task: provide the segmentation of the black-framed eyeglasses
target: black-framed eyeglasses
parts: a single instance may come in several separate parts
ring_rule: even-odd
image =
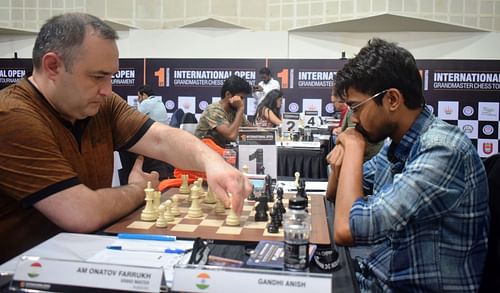
[[[369,98],[365,100],[360,103],[350,107],[353,113],[359,110],[362,105],[375,98],[381,95],[386,93],[389,89],[386,89],[382,91],[375,94]]]

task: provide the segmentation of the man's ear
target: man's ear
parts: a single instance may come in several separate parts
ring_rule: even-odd
[[[61,59],[57,54],[53,52],[49,52],[42,57],[42,65],[43,69],[47,76],[49,80],[54,80],[58,74],[59,75],[64,69],[64,65]]]
[[[389,109],[390,111],[394,111],[401,107],[404,103],[404,98],[402,94],[399,90],[395,88],[390,88],[386,94],[387,96],[387,102],[389,105]]]

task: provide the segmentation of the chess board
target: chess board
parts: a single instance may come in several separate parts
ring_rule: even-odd
[[[187,195],[178,193],[178,189],[174,188],[169,190],[162,195],[162,202],[175,194],[179,195],[179,208],[181,215],[175,218],[175,222],[170,222],[166,228],[159,228],[155,226],[155,222],[140,221],[140,217],[143,207],[130,214],[105,230],[105,232],[114,234],[121,233],[139,233],[162,234],[173,235],[183,239],[194,239],[198,237],[215,240],[247,242],[258,242],[261,240],[267,240],[282,241],[284,236],[282,227],[279,229],[279,233],[274,234],[268,233],[266,227],[269,222],[255,222],[254,218],[256,202],[246,200],[240,218],[240,226],[230,226],[225,223],[226,216],[229,210],[227,208],[225,214],[219,214],[215,213],[215,204],[211,204],[201,203],[203,213],[203,217],[197,218],[191,218],[187,216],[187,212],[190,205],[185,199]],[[309,209],[312,219],[312,229],[309,242],[320,245],[329,245],[330,243],[327,220],[323,196],[317,195],[313,195],[309,197]],[[288,208],[288,199],[292,196],[286,193],[283,202],[286,208]],[[270,209],[274,202],[268,203]]]

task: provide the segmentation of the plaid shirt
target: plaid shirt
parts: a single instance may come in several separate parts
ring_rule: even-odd
[[[487,249],[487,239],[489,224],[488,191],[487,179],[483,164],[470,140],[455,126],[449,125],[435,117],[425,108],[399,144],[386,144],[379,154],[363,165],[364,173],[363,189],[368,196],[355,201],[350,212],[350,227],[356,244],[367,245],[376,245],[369,256],[361,262],[367,273],[357,275],[361,288],[368,288],[372,291],[382,290],[386,292],[440,292],[445,291],[476,292],[479,286]]]

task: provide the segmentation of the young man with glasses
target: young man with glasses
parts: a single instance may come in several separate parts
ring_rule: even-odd
[[[337,243],[343,245],[369,245],[373,247],[367,257],[357,261],[357,277],[362,291],[375,292],[439,292],[443,291],[476,292],[479,287],[486,253],[489,217],[488,202],[488,191],[485,170],[475,148],[470,141],[456,126],[450,125],[436,118],[426,107],[422,91],[422,82],[414,57],[406,50],[394,44],[378,39],[373,39],[337,73],[335,84],[335,94],[345,99],[353,112],[351,120],[357,125],[341,133],[337,139],[337,145],[328,158],[335,172],[328,184],[335,197],[334,237]],[[372,141],[391,139],[374,158],[363,164],[363,156],[366,144],[365,140]]]

